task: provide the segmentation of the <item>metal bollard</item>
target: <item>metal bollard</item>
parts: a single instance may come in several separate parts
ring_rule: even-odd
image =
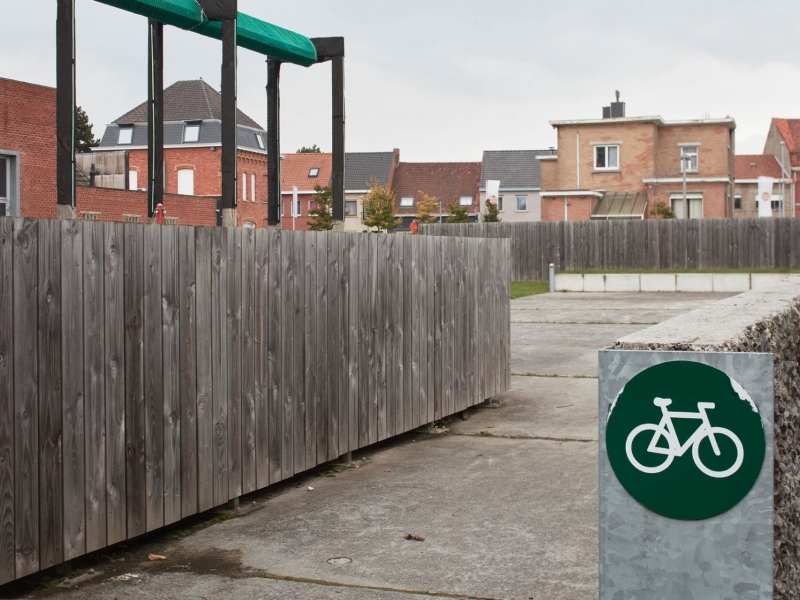
[[[555,292],[555,268],[553,263],[549,263],[549,289],[550,293]]]

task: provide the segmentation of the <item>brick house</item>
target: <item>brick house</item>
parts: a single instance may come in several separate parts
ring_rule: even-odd
[[[394,183],[395,172],[399,162],[399,149],[395,149],[391,152],[364,152],[346,153],[345,160],[346,164],[345,175],[345,213],[344,230],[361,232],[367,229],[362,223],[363,213],[362,197],[375,185],[383,186],[391,189]]]
[[[541,173],[539,156],[554,155],[554,150],[505,150],[501,151],[484,151],[481,171],[480,188],[480,202],[481,212],[485,212],[486,190],[486,180],[500,180],[500,193],[498,199],[501,221],[506,222],[533,221],[541,221]]]
[[[650,211],[658,199],[668,203],[680,218],[723,218],[733,216],[735,122],[733,118],[696,120],[666,121],[659,116],[626,117],[624,103],[616,102],[604,109],[604,117],[599,119],[550,121],[557,131],[558,147],[557,156],[541,155],[541,176],[542,220],[633,219],[651,218]],[[683,175],[681,164],[682,152],[687,157],[688,165],[686,172],[688,206],[684,206],[682,189]]]
[[[781,166],[777,158],[771,154],[764,154],[758,155],[735,155],[735,176],[734,207],[733,216],[737,218],[747,218],[758,217],[757,195],[758,189],[758,176],[773,177],[772,216],[777,217],[781,216],[781,202],[783,198],[782,189],[789,200],[793,197],[792,186],[793,182],[791,178],[782,176]],[[791,204],[787,204],[787,216],[791,216]]]
[[[291,230],[307,230],[310,217],[309,211],[315,207],[314,197],[317,193],[313,190],[317,184],[323,187],[329,185],[332,171],[332,153],[298,153],[281,155],[281,228]],[[294,199],[294,190],[296,186],[297,195]]]
[[[417,204],[421,197],[420,192],[436,197],[440,203],[440,212],[443,221],[449,214],[449,206],[454,203],[468,207],[471,221],[477,221],[480,213],[480,196],[481,162],[406,163],[400,162],[396,169],[392,188],[395,194],[395,203],[396,215],[402,218],[402,224],[396,231],[408,231],[411,223],[417,213]]]
[[[200,79],[176,82],[164,90],[164,134],[165,194],[185,195],[217,198],[221,196],[221,94],[204,81]],[[263,228],[267,223],[267,169],[266,130],[239,109],[237,133],[238,158],[237,213],[238,225],[250,223]],[[126,151],[128,155],[128,190],[143,190],[147,188],[148,175],[147,154],[147,102],[132,109],[107,126],[96,152]],[[171,215],[175,209],[174,202],[169,204],[165,202],[166,214]]]
[[[764,149],[764,154],[773,155],[778,163],[784,165],[783,177],[791,180],[791,188],[787,193],[787,199],[794,199],[786,205],[786,216],[800,216],[800,189],[797,185],[797,174],[800,169],[800,119],[772,118]]]

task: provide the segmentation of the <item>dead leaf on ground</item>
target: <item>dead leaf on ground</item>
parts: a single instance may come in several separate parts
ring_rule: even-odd
[[[391,469],[385,469],[385,472],[389,473],[390,471],[391,473]]]
[[[157,561],[166,560],[165,556],[153,554],[149,554],[147,558],[151,561]]]
[[[425,541],[425,538],[419,535],[415,534],[408,533],[404,535],[404,538],[408,540],[421,541]]]
[[[496,426],[494,425],[488,425],[484,427],[488,428],[493,428]]]

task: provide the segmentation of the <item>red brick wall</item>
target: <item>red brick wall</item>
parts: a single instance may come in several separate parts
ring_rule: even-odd
[[[20,216],[54,218],[56,214],[57,191],[56,182],[56,90],[51,88],[0,78],[0,148],[20,152]]]
[[[728,218],[732,216],[728,208],[728,183],[703,183],[701,184],[692,184],[687,186],[687,193],[702,193],[703,197],[703,218]],[[682,184],[662,184],[658,188],[656,199],[665,201],[669,206],[671,195],[682,195]],[[651,218],[648,213],[648,218]]]
[[[83,218],[84,211],[99,212],[98,220],[107,221],[124,221],[127,214],[140,215],[140,222],[147,222],[147,192],[82,187],[77,189],[76,206],[77,218]],[[177,217],[179,225],[212,226],[217,224],[216,208],[217,204],[216,198],[166,194],[164,202],[168,217]]]
[[[591,217],[591,212],[593,205],[597,202],[597,198],[591,196],[587,196],[583,198],[574,196],[567,197],[569,204],[567,207],[567,220],[589,220]],[[546,197],[541,199],[541,209],[542,221],[564,221],[564,197]]]
[[[292,198],[291,194],[285,194],[282,196],[281,217],[281,228],[287,230],[308,230],[308,224],[310,220],[309,211],[309,201],[313,198],[313,194],[298,194],[298,199],[300,202],[301,212],[301,216],[297,217],[293,219],[291,215],[291,204]]]

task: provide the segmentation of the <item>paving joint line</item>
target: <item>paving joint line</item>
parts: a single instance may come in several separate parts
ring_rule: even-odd
[[[489,439],[496,439],[515,440],[520,439],[524,440],[545,441],[565,442],[586,443],[595,443],[599,440],[590,438],[569,438],[545,436],[523,435],[515,435],[511,434],[505,435],[500,434],[476,432],[477,433],[456,433],[455,436],[474,437]]]
[[[511,373],[511,377],[527,377],[550,378],[559,378],[582,379],[598,379],[598,376],[578,375],[545,374],[531,373]]]

